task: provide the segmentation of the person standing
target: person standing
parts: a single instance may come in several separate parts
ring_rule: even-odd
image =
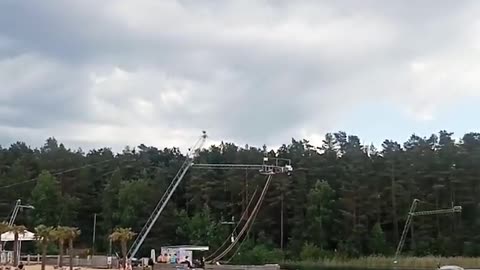
[[[181,262],[181,264],[186,264],[188,269],[192,268],[192,265],[190,261],[189,262],[189,257],[187,256],[186,255],[184,261]]]
[[[149,258],[148,263],[149,268],[152,270],[154,270],[154,262],[152,258]]]
[[[176,253],[174,253],[170,260],[170,263],[173,264],[177,264],[177,257]]]

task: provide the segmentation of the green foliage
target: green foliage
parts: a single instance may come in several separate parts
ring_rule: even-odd
[[[112,234],[108,237],[113,241],[123,242],[127,242],[133,239],[133,238],[136,234],[130,229],[132,228],[116,228]]]
[[[242,246],[242,247],[238,252],[233,258],[233,263],[242,264],[257,264],[278,263],[284,260],[284,256],[283,252],[279,249],[271,248],[263,244],[256,244],[252,241],[246,241]]]
[[[391,254],[397,245],[412,199],[422,199],[417,210],[428,210],[452,207],[452,203],[463,206],[462,215],[425,216],[415,217],[402,253],[414,255],[451,255],[480,256],[480,199],[479,195],[480,133],[468,133],[456,142],[448,131],[442,131],[435,135],[424,137],[413,135],[403,143],[387,140],[377,149],[371,145],[363,145],[359,137],[342,132],[327,134],[321,145],[313,145],[306,140],[293,140],[275,150],[264,147],[238,146],[225,142],[200,152],[197,163],[218,163],[261,164],[264,156],[291,159],[295,170],[292,176],[276,175],[270,187],[246,242],[234,258],[237,263],[270,261],[266,257],[281,259],[276,249],[282,246],[289,259],[308,258],[312,260],[334,257],[359,257],[371,254]],[[75,244],[82,247],[91,246],[93,216],[97,213],[96,252],[107,252],[109,245],[108,237],[116,226],[130,227],[132,231],[140,231],[158,201],[186,157],[176,148],[159,149],[142,145],[136,148],[130,147],[117,154],[106,148],[96,149],[86,152],[68,149],[52,137],[40,149],[31,149],[22,141],[0,149],[0,188],[0,196],[5,202],[19,199],[34,206],[35,210],[25,209],[17,217],[18,222],[32,228],[40,224],[55,226],[59,224],[78,227],[82,232]],[[180,184],[144,243],[139,255],[148,255],[151,248],[180,244],[208,244],[213,251],[229,236],[233,227],[219,224],[234,217],[237,223],[256,189],[262,188],[266,178],[254,171],[230,170],[207,170],[191,169]],[[11,213],[11,204],[1,204],[0,212]],[[24,181],[37,176],[37,181]],[[114,244],[114,251],[118,252],[118,246]]]
[[[0,235],[4,233],[9,231],[10,229],[10,227],[7,222],[0,222]]]
[[[318,180],[313,188],[307,196],[307,203],[306,218],[307,228],[306,232],[309,240],[316,244],[322,249],[328,246],[329,235],[332,231],[332,226],[334,215],[334,211],[335,195],[334,191],[326,181],[320,181]]]
[[[120,221],[121,226],[134,226],[138,222],[137,218],[139,213],[145,213],[145,211],[141,211],[146,208],[149,200],[149,196],[151,189],[149,186],[147,181],[143,180],[136,180],[138,181],[123,182],[119,190],[118,196],[120,215],[119,213]]]
[[[322,250],[320,248],[313,244],[306,242],[303,247],[300,253],[300,259],[306,261],[314,261],[320,259]]]
[[[474,257],[477,253],[478,248],[478,244],[474,243],[470,241],[465,241],[463,244],[463,251],[465,256]]]
[[[388,250],[387,241],[386,243],[385,235],[379,223],[376,223],[372,229],[369,240],[369,247],[372,254],[379,255],[386,254]]]
[[[222,225],[214,221],[211,217],[208,208],[204,208],[203,211],[195,213],[192,217],[188,217],[188,215],[185,210],[180,210],[177,214],[177,218],[179,222],[179,225],[176,232],[180,239],[194,245],[199,245],[218,246],[224,239],[227,235],[222,233]]]
[[[360,256],[360,252],[357,247],[355,241],[351,239],[347,239],[349,240],[341,241],[339,242],[338,247],[338,254],[342,257],[351,257],[355,258]]]
[[[81,233],[81,232],[78,228],[74,227],[67,227],[67,240],[72,241],[76,239]]]
[[[48,171],[44,171],[39,175],[37,183],[35,187],[32,192],[31,203],[36,207],[33,211],[34,220],[34,224],[56,225],[59,221],[63,206],[61,199],[61,194],[60,187],[56,179]]]
[[[58,226],[54,228],[52,232],[53,238],[57,241],[62,244],[70,237],[69,227],[63,226]]]
[[[112,234],[110,234],[109,239],[114,242],[118,242],[120,243],[122,255],[124,256],[124,259],[127,259],[127,245],[129,241],[133,239],[136,234],[130,229],[132,228],[116,228]],[[124,265],[126,262],[126,260],[124,260]]]
[[[393,265],[394,257],[378,256],[372,255],[370,256],[364,256],[356,258],[348,258],[334,257],[316,261],[288,261],[281,264],[283,269],[314,270],[312,269],[437,269],[439,261],[443,265],[460,265],[466,269],[476,268],[480,263],[480,258],[476,257],[440,257],[436,256],[414,257],[402,257],[398,262],[398,264]]]
[[[119,202],[119,192],[122,184],[121,180],[121,173],[119,169],[118,169],[113,172],[111,177],[105,187],[101,198],[102,202],[102,211],[103,219],[101,223],[102,229],[108,232],[114,228],[114,224],[117,224],[120,220],[120,215],[118,208],[120,207]]]
[[[54,228],[50,226],[46,226],[42,224],[35,227],[35,237],[37,240],[46,244],[54,240],[55,239],[54,234]]]

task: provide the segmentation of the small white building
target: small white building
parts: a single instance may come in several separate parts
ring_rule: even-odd
[[[35,239],[35,234],[29,231],[27,231],[23,234],[19,234],[18,236],[19,246],[18,252],[18,256],[20,256],[21,250],[22,242],[27,241],[34,241]],[[10,251],[2,250],[2,246],[0,242],[0,263],[2,263],[13,262],[13,251]],[[14,233],[12,232],[6,232],[2,234],[1,233],[1,238],[2,242],[13,242],[14,240]]]
[[[183,245],[178,245],[174,246],[169,246],[161,247],[161,254],[158,256],[167,254],[168,257],[172,256],[176,254],[178,262],[180,262],[185,261],[185,260],[188,255],[188,261],[193,264],[193,252],[196,251],[208,251],[210,247],[206,246],[205,246]]]

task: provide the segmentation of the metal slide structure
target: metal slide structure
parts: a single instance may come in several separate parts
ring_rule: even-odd
[[[233,242],[222,252],[218,255],[211,259],[210,263],[215,263],[219,261],[225,257],[235,246],[240,240],[242,236],[250,231],[250,230],[262,204],[269,187],[273,176],[273,174],[268,175],[268,176],[261,194],[250,216],[241,230]]]
[[[242,214],[239,221],[234,228],[232,232],[232,235],[234,231],[235,232],[240,225],[240,222],[246,218],[249,211],[249,209],[253,201],[258,190],[259,189],[255,189],[255,190],[245,209]],[[215,257],[219,254],[218,252],[224,248],[227,243],[231,240],[232,242],[235,241],[228,238],[216,249],[216,250],[204,258],[208,261]]]
[[[205,142],[207,136],[205,130],[202,135],[195,144],[190,150],[187,154],[186,159],[166,190],[162,197],[151,214],[149,218],[127,253],[127,257],[130,258],[134,257],[143,243],[146,237],[162,212],[176,189],[190,167],[192,166],[194,157],[200,150]]]
[[[198,140],[195,145],[191,148],[187,154],[186,159],[168,187],[158,203],[140,232],[137,236],[127,253],[127,258],[133,258],[140,248],[148,234],[156,222],[178,186],[190,168],[203,169],[230,169],[257,170],[261,174],[271,176],[280,173],[285,173],[290,175],[293,170],[290,159],[272,158],[275,164],[269,164],[269,158],[264,157],[263,164],[194,164],[194,158],[196,157],[203,146],[207,137],[205,130],[202,135]]]
[[[293,168],[291,165],[291,160],[287,159],[279,158],[270,158],[264,157],[263,164],[193,164],[191,168],[198,169],[230,169],[253,170],[257,170],[260,174],[269,175],[279,174],[284,173],[288,175],[292,174]],[[275,164],[268,164],[269,160],[273,160]]]
[[[415,211],[417,206],[420,201],[421,200],[415,199],[414,199],[410,208],[404,228],[398,245],[396,250],[394,259],[394,263],[397,263],[398,256],[399,256],[403,248],[409,228],[410,228],[413,217],[418,216],[436,215],[440,214],[444,214],[459,213],[463,210],[461,206],[453,206],[452,208],[444,209],[433,210],[421,211]]]

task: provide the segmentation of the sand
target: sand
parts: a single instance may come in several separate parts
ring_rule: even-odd
[[[25,265],[25,270],[41,270],[41,265],[37,264],[33,265]],[[97,268],[79,267],[74,267],[74,269],[78,269],[79,268],[82,270],[100,270]],[[55,269],[54,266],[50,265],[46,265],[45,270],[60,270],[60,268]],[[69,270],[69,268],[67,265],[66,269]],[[64,267],[65,269],[65,266]]]

